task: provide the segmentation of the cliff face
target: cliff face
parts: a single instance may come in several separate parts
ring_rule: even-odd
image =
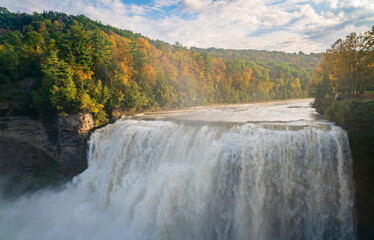
[[[356,195],[356,205],[358,225],[358,231],[359,239],[374,239],[374,166],[374,129],[373,125],[366,128],[363,126],[359,128],[359,121],[355,124],[349,125],[346,129],[348,132],[351,150],[354,163],[353,165]]]
[[[90,130],[94,128],[94,121],[92,115],[88,114],[76,113],[77,114],[72,114],[65,117],[58,117],[57,120],[57,155],[56,159],[60,164],[61,169],[62,173],[70,178],[80,173],[87,168],[86,149],[90,133]]]
[[[374,239],[374,153],[374,101],[358,101],[350,99],[342,101],[336,101],[331,104],[325,112],[325,116],[330,120],[334,121],[339,125],[346,129],[348,133],[352,155],[354,162],[353,167],[355,184],[356,202],[357,224],[358,235],[359,239]]]
[[[44,185],[60,180],[69,179],[85,170],[87,166],[86,153],[87,140],[89,139],[90,131],[94,126],[94,122],[91,114],[76,113],[63,117],[58,117],[50,121],[48,126],[44,125],[39,121],[31,119],[27,117],[8,117],[0,118],[0,176],[5,187],[5,191],[21,191],[32,189],[36,189]]]

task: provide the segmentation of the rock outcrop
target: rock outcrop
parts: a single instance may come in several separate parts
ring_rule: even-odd
[[[64,178],[69,179],[85,170],[87,166],[86,150],[90,132],[94,127],[94,122],[91,114],[87,113],[77,113],[63,117],[61,116],[51,120],[45,125],[39,121],[26,117],[16,117],[16,116],[0,118],[0,176],[10,179],[10,186],[11,188],[20,183],[28,189],[30,184],[34,188],[54,180]]]
[[[75,114],[71,114],[65,117],[61,116],[57,118],[57,147],[58,147],[56,160],[60,163],[62,172],[69,177],[72,177],[82,172],[87,166],[86,152],[87,144],[88,139],[90,134],[90,130],[94,128],[94,121],[92,115],[88,113],[77,113]]]

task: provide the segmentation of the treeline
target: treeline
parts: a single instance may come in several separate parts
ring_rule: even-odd
[[[287,53],[279,51],[254,50],[248,49],[243,50],[227,49],[207,48],[209,49],[192,48],[193,50],[200,51],[205,51],[209,52],[212,56],[219,57],[225,57],[243,59],[257,62],[262,64],[271,63],[277,63],[286,62],[297,68],[298,65],[304,68],[313,68],[317,67],[322,57],[322,53],[314,53],[306,54],[301,51],[297,53]]]
[[[344,94],[347,96],[361,94],[368,90],[374,90],[374,25],[371,30],[364,33],[351,33],[344,39],[337,40],[323,55],[322,61],[320,65],[313,74],[312,80],[309,85],[309,90],[312,96],[316,98],[314,106],[319,112],[323,113],[332,102],[334,100],[335,94]]]
[[[38,115],[59,114],[66,114],[74,112],[92,112],[97,125],[101,125],[120,112],[131,109],[171,108],[216,103],[235,103],[259,100],[307,97],[306,88],[312,75],[313,68],[318,60],[318,55],[288,54],[278,52],[254,51],[248,52],[235,50],[230,53],[208,50],[187,48],[178,43],[173,45],[160,41],[153,41],[141,35],[104,25],[99,22],[91,20],[84,16],[73,16],[55,12],[48,12],[28,14],[24,13],[13,13],[4,8],[0,8],[0,105],[2,109],[11,109]]]

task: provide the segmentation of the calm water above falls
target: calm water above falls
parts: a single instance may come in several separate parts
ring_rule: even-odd
[[[313,99],[297,99],[295,100],[279,101],[245,104],[223,105],[190,108],[185,110],[181,110],[169,111],[152,113],[138,114],[144,119],[156,119],[187,120],[214,122],[232,122],[241,123],[250,121],[251,122],[278,122],[301,121],[314,121],[317,115],[314,109],[310,105]]]
[[[46,191],[22,198],[12,203],[1,202],[0,221],[0,239],[355,239],[355,222],[353,212],[353,186],[350,154],[346,132],[330,123],[315,120],[315,112],[309,106],[310,100],[293,100],[283,102],[197,108],[191,110],[148,114],[131,119],[123,119],[94,132],[89,143],[89,167],[62,191]]]

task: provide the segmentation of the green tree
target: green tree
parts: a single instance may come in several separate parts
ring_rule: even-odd
[[[111,46],[112,45],[107,34],[104,32],[98,29],[96,29],[93,34],[92,36],[93,48],[93,69],[97,78],[101,79],[106,81],[108,78],[108,65],[110,64]]]
[[[42,70],[44,74],[41,91],[38,97],[36,93],[34,98],[38,106],[43,105],[43,108],[50,103],[60,114],[64,115],[69,112],[77,110],[77,101],[76,103],[77,90],[73,81],[71,72],[67,64],[63,61],[58,58],[56,51],[52,50],[42,65]]]
[[[155,94],[155,99],[158,104],[162,107],[169,107],[173,104],[175,97],[174,95],[172,86],[171,86],[159,75],[156,81],[156,85],[154,90]]]
[[[89,71],[91,66],[92,66],[92,46],[90,42],[90,37],[89,32],[85,31],[82,24],[76,21],[72,21],[74,22],[70,28],[70,32],[69,36],[68,43],[71,47],[71,51],[74,57],[75,57],[75,61],[77,65],[83,67],[84,71]]]
[[[318,112],[323,113],[333,101],[335,92],[330,79],[328,75],[326,73],[323,77],[322,81],[318,83],[316,90],[315,96],[315,100],[313,104],[313,106]]]

